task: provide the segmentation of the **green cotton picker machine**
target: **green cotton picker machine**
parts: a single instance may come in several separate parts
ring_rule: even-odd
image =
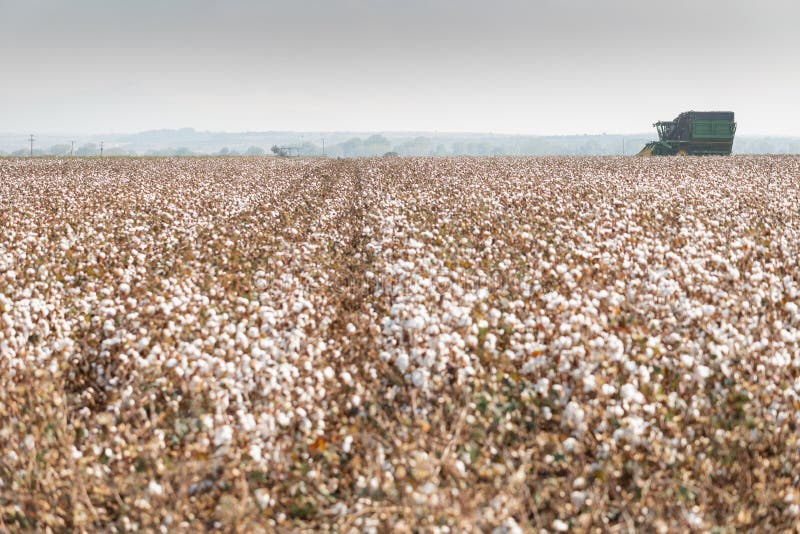
[[[654,124],[659,134],[659,140],[647,144],[637,155],[643,156],[684,155],[730,155],[736,128],[733,112],[725,111],[711,111],[705,112],[689,111],[680,114],[674,121],[659,121]]]

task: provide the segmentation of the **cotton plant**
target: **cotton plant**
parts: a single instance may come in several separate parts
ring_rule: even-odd
[[[419,158],[347,160],[247,158],[60,160],[2,160],[0,171],[0,516],[10,528],[136,530],[218,529],[279,530],[335,528],[343,532],[368,530],[497,531],[636,529],[780,528],[796,523],[800,507],[792,473],[798,459],[800,336],[798,157],[739,156],[728,158]]]

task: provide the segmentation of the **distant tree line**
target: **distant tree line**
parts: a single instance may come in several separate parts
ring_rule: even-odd
[[[158,149],[152,149],[139,152],[119,147],[111,147],[105,146],[101,155],[111,157],[116,156],[198,156],[205,155],[228,156],[266,156],[266,152],[262,147],[252,146],[242,151],[233,150],[225,147],[217,151],[211,152],[194,151],[186,147]],[[72,155],[81,157],[92,156],[100,156],[100,146],[95,143],[87,143],[73,149],[70,144],[56,144],[47,149],[34,148],[32,152],[33,157],[52,156],[70,156],[72,151]],[[23,157],[29,157],[31,153],[30,148],[7,152],[0,150],[0,156]]]
[[[484,134],[443,134],[432,136],[392,136],[374,134],[362,137],[352,137],[325,145],[324,154],[333,157],[370,157],[391,154],[402,156],[441,156],[462,155],[485,156],[514,155],[604,155],[635,154],[649,141],[654,139],[654,135],[630,135],[510,136]],[[103,156],[197,156],[204,155],[227,156],[323,156],[323,144],[306,141],[298,143],[272,144],[270,149],[256,144],[208,148],[209,140],[202,146],[191,146],[192,139],[182,139],[188,142],[186,146],[155,148],[132,147],[123,143],[104,144]],[[754,137],[738,136],[734,143],[734,153],[800,154],[800,138],[776,137]],[[58,143],[45,149],[34,146],[33,156],[68,156],[72,148],[70,144]],[[74,146],[73,155],[78,156],[100,156],[99,143],[89,142]],[[30,146],[7,152],[0,151],[0,156],[26,157],[30,155]],[[177,130],[184,135],[190,135],[182,130]],[[164,133],[164,142],[170,137]]]

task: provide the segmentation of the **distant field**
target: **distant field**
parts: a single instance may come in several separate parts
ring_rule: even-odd
[[[397,158],[350,160],[252,158],[0,160],[0,530],[36,529],[289,531],[298,529],[487,531],[662,530],[710,529],[716,526],[772,531],[800,522],[800,329],[800,156],[737,156],[726,158]]]

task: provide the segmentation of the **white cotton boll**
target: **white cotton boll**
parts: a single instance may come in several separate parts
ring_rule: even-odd
[[[605,396],[612,396],[616,394],[617,390],[613,385],[607,383],[603,383],[601,387],[601,393]]]
[[[154,481],[149,482],[147,490],[148,494],[155,496],[159,496],[163,495],[163,488],[158,482]]]
[[[431,495],[435,493],[437,489],[437,485],[432,482],[428,482],[420,488],[420,492],[425,495]]]
[[[411,373],[410,379],[413,385],[418,388],[423,389],[427,386],[427,375],[425,371],[421,369],[418,369]]]
[[[148,337],[143,337],[138,341],[136,345],[137,351],[142,352],[148,346],[150,342],[150,338]]]
[[[232,441],[233,437],[233,429],[228,425],[224,425],[216,430],[214,434],[214,443],[217,448],[222,447],[228,444]]]
[[[647,423],[642,418],[633,416],[623,419],[623,426],[614,431],[612,438],[617,442],[621,440],[634,444],[638,444],[647,427]]]
[[[248,349],[250,345],[250,342],[246,335],[242,332],[237,332],[236,337],[235,335],[236,344],[245,349]]]
[[[569,452],[573,452],[578,444],[577,440],[573,437],[569,437],[562,442],[562,445],[565,451]]]
[[[570,500],[573,505],[578,509],[582,508],[587,499],[587,493],[584,491],[576,491],[578,490],[570,492]]]
[[[214,426],[214,421],[213,417],[209,414],[204,414],[200,419],[203,428],[209,430],[213,429],[215,425]]]
[[[261,447],[257,444],[252,444],[249,449],[249,454],[253,461],[258,462],[262,462],[263,460]]]
[[[701,528],[703,524],[703,518],[694,511],[689,511],[691,512],[686,513],[686,519],[689,524],[692,528],[697,529]]]
[[[519,372],[524,375],[532,373],[539,366],[536,359],[531,359],[526,361]]]
[[[627,383],[620,388],[620,397],[624,400],[629,402],[633,404],[642,404],[646,401],[643,395],[633,384]]]
[[[641,383],[646,384],[650,383],[651,378],[651,374],[649,370],[645,365],[640,365],[638,371]]]
[[[798,338],[798,332],[795,330],[780,329],[780,336],[783,342],[791,344],[796,342]]]
[[[271,503],[271,498],[268,490],[261,488],[255,490],[254,494],[257,506],[262,510],[266,509]]]
[[[346,327],[347,332],[350,334],[352,334],[356,332],[356,328],[352,323],[348,323]]]
[[[784,350],[780,350],[774,354],[768,359],[768,363],[776,367],[785,367],[789,366],[792,362],[791,358],[788,353]]]
[[[334,370],[329,366],[328,366],[323,369],[323,377],[327,380],[331,380],[334,378],[335,374]]]
[[[622,358],[624,354],[624,346],[621,340],[616,336],[612,334],[608,339],[606,343],[607,348],[610,356],[612,360],[618,360]]]
[[[696,378],[703,381],[712,375],[712,370],[708,367],[704,365],[698,365],[695,369],[695,374]]]
[[[583,384],[583,390],[587,393],[592,392],[596,390],[596,380],[594,375],[588,374],[582,378]]]
[[[423,318],[417,316],[412,318],[408,320],[404,323],[404,327],[409,330],[421,330],[424,328],[425,322]]]
[[[562,414],[562,423],[571,428],[579,429],[583,424],[585,413],[582,407],[576,401],[570,401],[565,408]]]
[[[242,429],[246,432],[253,432],[256,428],[256,423],[255,418],[252,413],[245,413],[241,418],[241,423]]]
[[[130,294],[131,289],[130,285],[126,283],[121,283],[119,286],[119,290],[121,294],[126,295]]]
[[[693,366],[695,361],[693,357],[691,355],[685,354],[680,355],[680,360],[683,366],[688,368]]]
[[[535,392],[541,396],[546,396],[549,391],[550,385],[550,381],[545,377],[541,377],[534,386]]]
[[[492,530],[492,534],[523,534],[523,530],[513,518],[507,518],[503,523]]]
[[[348,454],[352,451],[351,450],[353,441],[353,437],[349,435],[343,439],[342,446],[342,451]]]
[[[562,520],[558,519],[557,519],[553,521],[552,526],[553,530],[557,532],[567,532],[569,529],[569,524]]]
[[[457,473],[457,474],[463,478],[466,477],[466,468],[464,462],[461,460],[455,460],[457,461],[453,462],[453,467]]]
[[[353,384],[353,380],[352,376],[349,372],[345,371],[340,374],[340,376],[341,382],[348,386],[352,386]]]
[[[288,426],[291,422],[291,417],[286,413],[282,411],[279,411],[276,416],[276,420],[280,426],[284,427]]]
[[[409,364],[409,356],[404,352],[400,352],[397,356],[394,363],[397,368],[401,373],[405,373],[408,368]]]

